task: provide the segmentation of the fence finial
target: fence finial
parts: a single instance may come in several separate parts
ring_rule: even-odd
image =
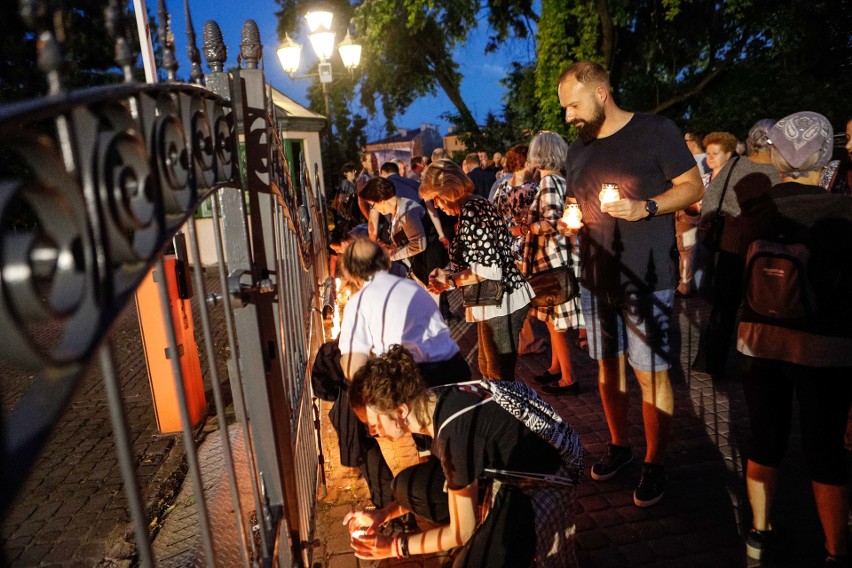
[[[62,22],[63,19],[49,13],[48,1],[40,0],[19,0],[19,14],[24,21],[37,35],[37,63],[40,70],[45,73],[48,82],[49,94],[54,95],[61,93],[64,89],[62,82],[62,69],[64,64],[59,43],[53,30],[51,30],[52,20]],[[59,33],[65,33],[60,28]]]
[[[203,31],[203,45],[205,58],[212,73],[219,73],[223,72],[224,64],[227,58],[227,49],[222,36],[221,30],[217,23],[213,20],[209,20],[204,24]]]
[[[191,71],[190,76],[193,83],[202,84],[203,72],[201,66],[200,54],[196,44],[196,36],[189,7],[189,0],[184,0],[185,18],[187,27],[186,32],[188,41],[187,46],[187,54],[191,64]]]
[[[132,52],[127,41],[123,36],[123,12],[119,4],[118,0],[109,0],[109,5],[104,9],[106,27],[111,36],[115,37],[115,53],[114,58],[116,62],[123,70],[125,82],[133,82],[133,71],[132,66],[134,59]]]
[[[171,17],[165,6],[164,0],[158,0],[158,15],[159,21],[158,34],[163,47],[163,66],[167,72],[167,81],[176,81],[176,71],[178,67],[178,63],[175,54],[174,34],[171,29]]]
[[[262,57],[262,45],[260,39],[260,35],[258,27],[254,20],[250,19],[244,23],[242,30],[241,55],[246,64],[246,67],[250,69],[258,69],[258,63]]]

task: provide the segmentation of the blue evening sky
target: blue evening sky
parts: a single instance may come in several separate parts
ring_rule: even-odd
[[[202,31],[204,23],[211,18],[219,24],[229,52],[226,68],[236,65],[243,22],[248,18],[257,21],[264,47],[264,60],[267,79],[273,86],[301,104],[307,105],[306,93],[311,79],[292,79],[281,70],[276,53],[278,45],[276,11],[280,8],[274,0],[190,0],[190,9],[197,37],[197,46],[202,50]],[[499,113],[502,108],[501,99],[506,91],[499,83],[511,61],[527,62],[534,57],[533,41],[505,41],[497,52],[485,55],[484,50],[488,29],[484,26],[472,32],[466,44],[456,49],[456,60],[464,77],[461,88],[462,95],[477,121],[483,122],[488,112]],[[439,116],[446,112],[457,112],[442,90],[438,90],[436,95],[418,99],[405,114],[397,117],[395,122],[398,127],[415,128],[424,122],[438,125],[441,134],[446,134],[448,123]],[[182,0],[166,0],[166,6],[171,15],[179,66],[178,75],[187,78],[191,67],[187,58],[184,7]],[[303,45],[300,74],[306,73],[317,61],[305,33],[306,26],[303,20],[299,36],[292,39]],[[383,118],[378,116],[369,121],[367,132],[370,140],[384,136]],[[147,0],[148,9],[154,15],[157,11],[157,0]],[[206,62],[202,61],[203,71],[208,72]]]

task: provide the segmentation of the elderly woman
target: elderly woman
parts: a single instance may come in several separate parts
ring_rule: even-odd
[[[440,242],[437,230],[423,205],[414,200],[397,195],[394,184],[387,179],[379,177],[370,180],[361,191],[360,197],[379,213],[391,217],[390,237],[394,244],[387,250],[391,261],[401,261],[408,265],[412,273],[425,287],[428,283],[429,273],[435,268],[446,265],[447,259],[446,249]]]
[[[437,269],[430,276],[429,289],[435,294],[455,287],[462,288],[486,280],[500,281],[506,290],[499,305],[474,305],[466,307],[466,320],[477,323],[480,372],[485,379],[514,380],[519,335],[533,292],[518,270],[511,252],[512,238],[504,221],[493,204],[483,197],[473,194],[474,184],[454,161],[444,159],[433,163],[423,172],[420,196],[424,199],[433,199],[436,206],[449,215],[457,215],[459,219],[457,231],[449,249],[451,270]]]
[[[526,221],[521,228],[526,237],[525,243],[522,273],[528,277],[540,272],[572,264],[571,239],[559,233],[557,223],[562,217],[566,200],[566,181],[560,173],[566,159],[568,146],[558,133],[542,132],[535,136],[530,145],[528,160],[531,165],[539,170],[541,177],[538,190],[528,210]],[[552,354],[551,364],[546,373],[534,378],[536,382],[544,384],[543,391],[552,394],[578,394],[580,385],[573,379],[567,330],[579,326],[581,315],[578,298],[554,306],[533,308],[533,315],[546,323],[550,334]]]
[[[426,389],[408,352],[396,345],[379,358],[371,360],[355,377],[349,393],[353,407],[365,407],[369,426],[378,435],[395,441],[411,432],[433,436],[432,459],[402,471],[393,482],[395,502],[379,510],[350,513],[344,520],[352,535],[351,543],[358,557],[368,559],[397,558],[462,548],[453,563],[454,567],[523,568],[531,566],[561,568],[575,566],[572,514],[573,486],[582,469],[582,449],[575,433],[561,421],[568,454],[561,452],[504,407],[505,403],[483,384],[471,383]],[[392,537],[376,532],[378,526],[408,511],[439,525],[423,532]],[[550,417],[557,415],[530,390],[524,391],[533,398],[511,397],[514,405],[524,406],[535,403]],[[495,478],[503,480],[499,486],[490,482]]]
[[[716,139],[712,161],[708,151],[708,163],[712,162],[715,174],[706,188],[701,208],[702,221],[717,212],[724,191],[721,211],[725,216],[720,245],[720,251],[716,255],[713,273],[712,308],[708,326],[700,338],[698,353],[692,368],[718,377],[724,375],[736,322],[736,318],[742,299],[744,260],[746,249],[753,236],[753,229],[741,216],[740,204],[768,192],[773,185],[780,182],[780,176],[771,163],[768,132],[775,122],[768,119],[761,119],[751,127],[747,140],[748,155],[735,160],[730,160],[719,166],[719,152],[726,156],[734,136],[726,133],[716,133],[714,138],[707,137],[711,142]],[[707,263],[713,262],[713,258],[706,258]]]
[[[778,479],[778,469],[785,452],[792,422],[794,395],[798,402],[802,444],[819,517],[825,536],[825,566],[849,566],[846,538],[849,510],[847,454],[843,442],[852,395],[852,329],[849,325],[852,309],[849,291],[852,286],[852,202],[847,197],[827,194],[817,185],[822,168],[828,163],[832,149],[832,127],[826,118],[814,112],[799,112],[779,120],[768,132],[772,161],[782,180],[762,196],[742,204],[743,215],[756,229],[756,237],[776,243],[806,243],[809,254],[806,273],[789,292],[809,286],[814,302],[811,309],[794,314],[786,313],[795,297],[766,291],[765,287],[778,285],[778,270],[750,270],[749,258],[762,241],[753,242],[747,255],[747,281],[742,316],[737,335],[743,387],[750,418],[751,431],[746,476],[747,492],[753,515],[753,525],[746,542],[748,556],[759,560],[772,545],[773,525],[771,516]],[[770,275],[772,283],[755,290],[764,273]],[[764,302],[780,299],[777,305],[767,310]]]

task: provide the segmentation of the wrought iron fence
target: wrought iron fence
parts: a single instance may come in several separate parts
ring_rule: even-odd
[[[210,310],[223,310],[231,356],[228,366],[236,416],[244,428],[252,489],[252,503],[240,503],[227,428],[220,428],[234,511],[256,513],[260,546],[256,546],[244,514],[233,515],[244,565],[310,565],[320,453],[316,432],[317,413],[306,376],[322,337],[322,311],[332,285],[327,273],[324,201],[303,158],[297,175],[291,175],[275,127],[275,115],[259,64],[262,54],[258,28],[251,19],[244,24],[239,68],[225,73],[226,48],[217,25],[209,20],[204,27],[204,54],[211,71],[203,76],[191,21],[188,16],[193,85],[175,81],[174,43],[164,5],[160,0],[161,31],[168,82],[143,85],[132,80],[132,55],[119,29],[123,5],[110,0],[108,24],[116,40],[116,59],[126,78],[123,84],[66,93],[60,75],[61,55],[43,2],[21,1],[21,14],[39,38],[39,64],[49,81],[48,96],[0,107],[0,150],[5,165],[0,173],[0,327],[4,332],[0,355],[6,364],[33,372],[37,377],[13,409],[2,416],[2,464],[0,468],[0,512],[8,508],[90,364],[97,359],[105,381],[115,441],[141,566],[154,565],[132,445],[108,330],[152,267],[163,275],[162,251],[185,226],[193,259],[202,259],[194,213],[205,199],[212,204],[214,240],[221,294],[208,294],[199,266],[193,272],[194,295],[201,315],[201,334],[208,361],[215,360]],[[196,496],[204,494],[165,278],[158,283],[191,480]],[[205,498],[196,499],[206,565],[215,566],[216,553]],[[221,426],[228,422],[216,364],[210,365],[208,378]],[[245,164],[240,163],[239,143],[245,144]]]

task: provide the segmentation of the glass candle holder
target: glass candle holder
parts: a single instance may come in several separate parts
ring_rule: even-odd
[[[601,205],[621,199],[621,198],[617,183],[604,183],[601,187],[599,198]]]
[[[573,229],[578,229],[582,227],[582,212],[578,204],[572,203],[566,206],[563,213],[563,220],[568,228]]]

